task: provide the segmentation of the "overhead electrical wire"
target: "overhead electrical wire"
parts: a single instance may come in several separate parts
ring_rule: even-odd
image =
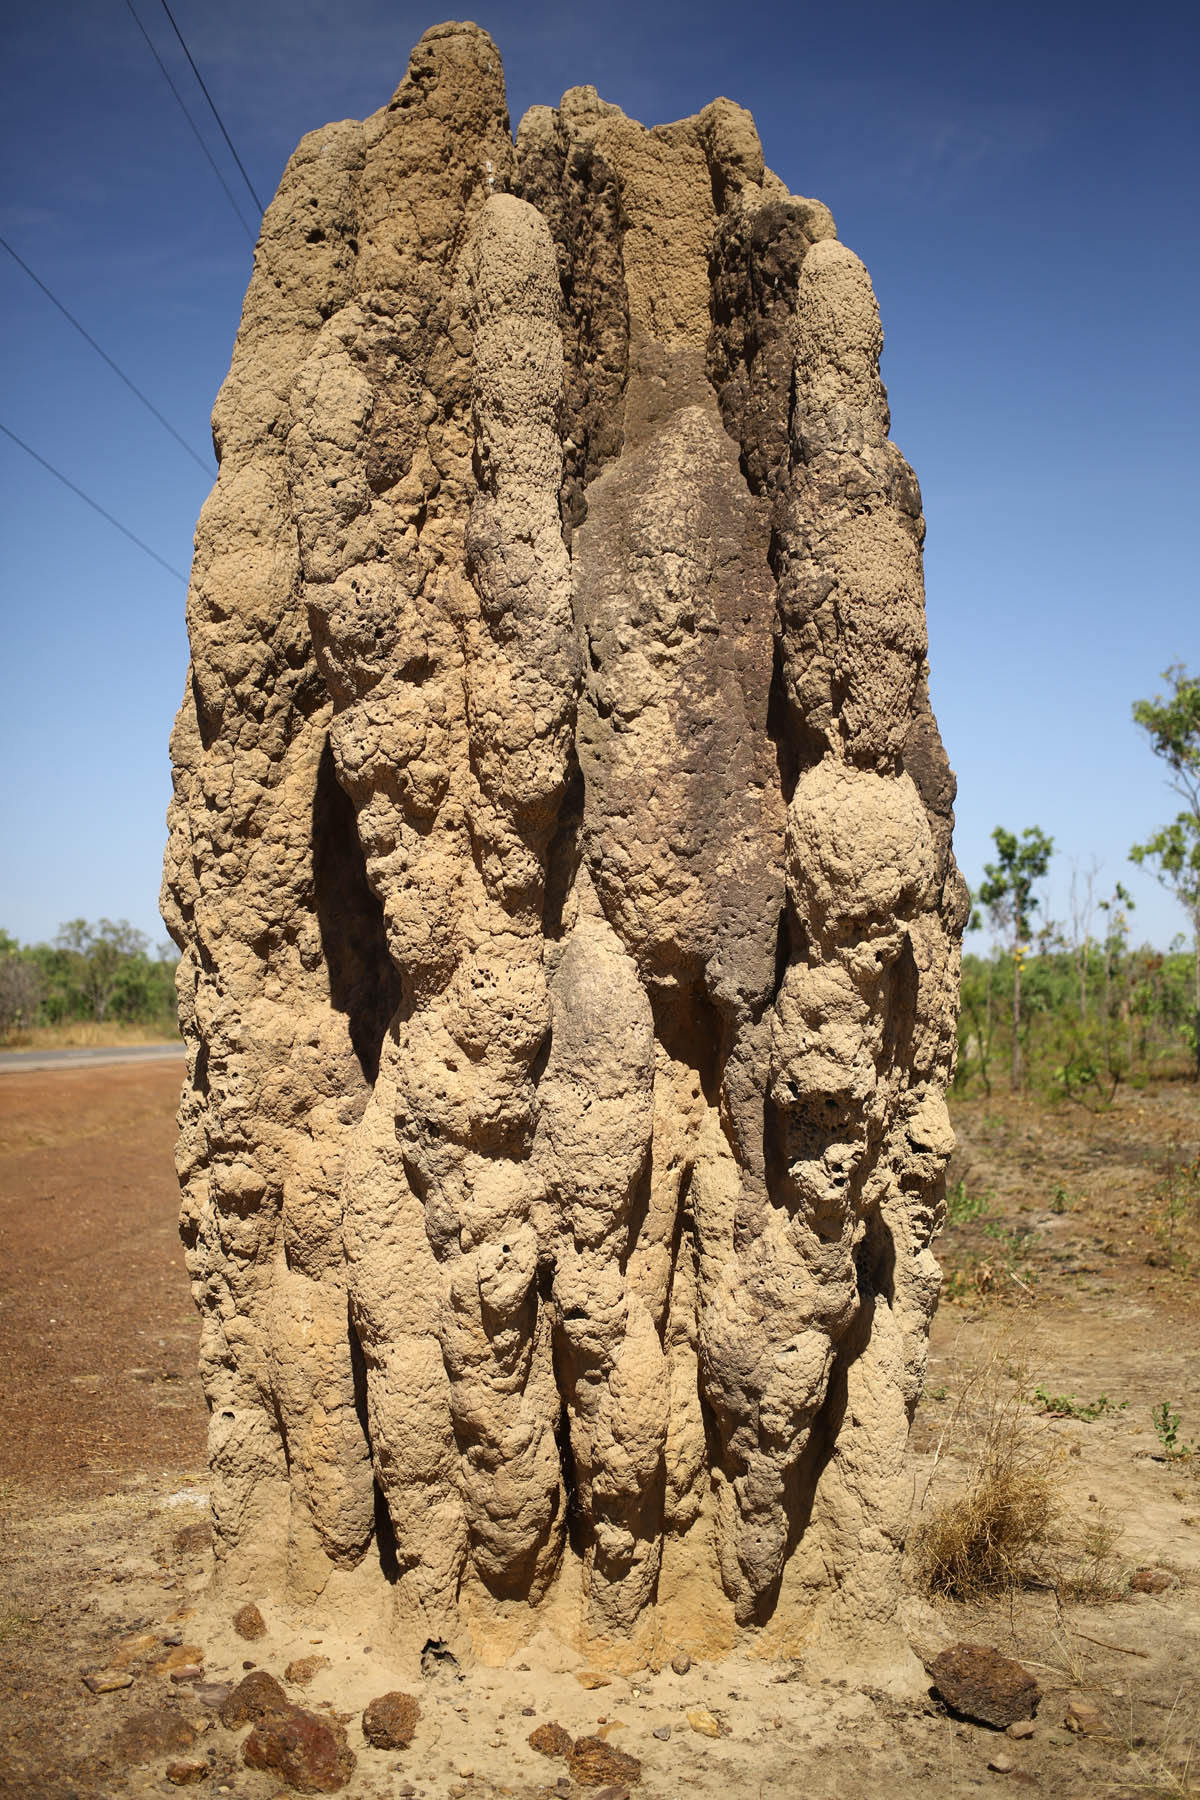
[[[160,0],[163,8],[205,97],[230,151],[234,158],[260,215],[265,212],[265,208],[255,191],[245,168],[191,54],[166,0]]]
[[[238,205],[235,197],[194,120],[168,70],[133,5],[131,0],[126,0],[126,5],[199,145],[228,199],[243,229],[253,245],[255,234]]]
[[[186,585],[187,577],[179,570],[170,564],[147,544],[10,429],[0,420],[0,430],[54,477],[170,574]]]
[[[118,377],[206,475],[211,477],[212,468],[178,432],[133,381],[108,354],[31,268],[4,237],[0,234],[0,244],[58,310]]]

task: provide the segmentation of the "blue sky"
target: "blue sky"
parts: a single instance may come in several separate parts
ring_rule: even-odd
[[[1181,907],[1126,860],[1129,846],[1175,810],[1158,766],[1129,720],[1132,699],[1154,692],[1168,663],[1200,664],[1197,588],[1197,87],[1200,11],[1188,5],[870,4],[505,4],[476,11],[504,56],[512,116],[586,81],[648,124],[687,115],[723,92],[754,112],[769,162],[794,191],[823,198],[872,273],[883,314],[894,437],[919,474],[929,525],[926,566],[934,703],[959,783],[957,854],[969,881],[978,881],[993,826],[1041,825],[1057,842],[1047,911],[1065,918],[1071,869],[1098,865],[1098,895],[1120,878],[1136,895],[1135,934],[1165,946],[1187,924]],[[0,437],[0,749],[0,925],[25,941],[48,937],[68,917],[126,916],[159,942],[156,901],[169,781],[166,744],[186,665],[182,586]],[[208,462],[208,412],[229,363],[251,247],[122,0],[51,0],[19,9],[6,0],[0,129],[5,144],[0,232]],[[382,105],[402,77],[412,43],[438,15],[399,0],[174,0],[173,10],[256,188],[265,201],[302,132]],[[0,420],[182,571],[207,480],[0,249]],[[132,0],[244,212],[253,207],[157,0]]]

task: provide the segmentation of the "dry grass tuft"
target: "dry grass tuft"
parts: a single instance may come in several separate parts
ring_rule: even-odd
[[[970,1437],[974,1445],[967,1485],[962,1492],[932,1506],[919,1523],[911,1543],[919,1579],[927,1591],[965,1602],[1009,1593],[1033,1580],[1053,1581],[1052,1559],[1061,1541],[1062,1508],[1057,1450],[1029,1416],[1027,1371],[1022,1361],[1013,1368],[998,1349],[987,1363],[967,1377],[938,1446],[935,1470],[948,1437]],[[932,1475],[921,1508],[930,1498]]]

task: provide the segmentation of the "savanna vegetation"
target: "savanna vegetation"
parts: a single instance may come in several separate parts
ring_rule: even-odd
[[[996,852],[975,892],[969,934],[991,925],[992,950],[964,954],[956,1091],[991,1094],[995,1084],[1105,1106],[1121,1082],[1192,1073],[1200,1078],[1200,681],[1177,664],[1164,673],[1167,693],[1135,703],[1132,715],[1169,771],[1169,786],[1183,804],[1176,817],[1130,849],[1130,860],[1152,869],[1192,919],[1192,945],[1181,936],[1167,953],[1135,943],[1132,897],[1120,881],[1102,889],[1095,866],[1072,874],[1068,920],[1045,919],[1039,889],[1054,852],[1053,840],[1035,825],[1018,834],[999,826],[992,834]]]
[[[161,945],[152,953],[149,938],[126,921],[76,919],[63,924],[53,942],[24,946],[0,928],[0,1042],[10,1045],[135,1037],[171,1037],[176,1031],[174,978],[177,956],[172,946]]]

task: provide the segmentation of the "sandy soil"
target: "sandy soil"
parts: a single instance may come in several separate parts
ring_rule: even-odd
[[[242,1765],[240,1734],[220,1726],[212,1702],[252,1662],[280,1677],[294,1657],[329,1657],[307,1685],[288,1682],[294,1700],[341,1716],[357,1758],[350,1799],[622,1794],[622,1782],[587,1788],[526,1743],[532,1728],[553,1719],[575,1737],[594,1734],[640,1760],[634,1795],[670,1800],[684,1794],[845,1800],[863,1794],[956,1796],[1019,1788],[1040,1795],[1185,1795],[1200,1786],[1200,1456],[1167,1456],[1151,1414],[1165,1399],[1181,1419],[1176,1445],[1200,1438],[1200,1207],[1183,1169],[1200,1154],[1200,1095],[1185,1086],[1125,1096],[1104,1116],[995,1100],[958,1106],[957,1217],[942,1246],[951,1296],[936,1320],[929,1388],[914,1430],[914,1516],[921,1521],[967,1480],[989,1406],[1022,1386],[1097,1414],[1065,1417],[1034,1398],[1019,1413],[1053,1467],[1063,1518],[1040,1584],[980,1607],[921,1598],[914,1577],[905,1623],[923,1655],[965,1638],[1020,1658],[1044,1691],[1031,1738],[1019,1740],[951,1718],[917,1681],[904,1696],[746,1657],[677,1674],[669,1665],[601,1684],[547,1644],[509,1668],[421,1673],[360,1638],[311,1643],[303,1621],[264,1606],[267,1635],[247,1644],[209,1600],[202,1400],[193,1370],[196,1329],[175,1231],[176,1192],[171,1161],[176,1068],[119,1067],[0,1076],[0,1794],[30,1800],[169,1795],[172,1757],[201,1764],[198,1791],[273,1800],[280,1781]],[[422,1714],[410,1749],[383,1753],[364,1743],[360,1711],[372,1696],[397,1687],[417,1696]],[[1072,1734],[1062,1723],[1073,1700],[1096,1708],[1092,1731]],[[93,1695],[83,1673],[129,1675],[128,1687]],[[1130,1575],[1149,1568],[1161,1592],[1129,1592]],[[197,1657],[204,1678],[176,1684],[170,1674]],[[719,1736],[695,1729],[703,1709]]]

